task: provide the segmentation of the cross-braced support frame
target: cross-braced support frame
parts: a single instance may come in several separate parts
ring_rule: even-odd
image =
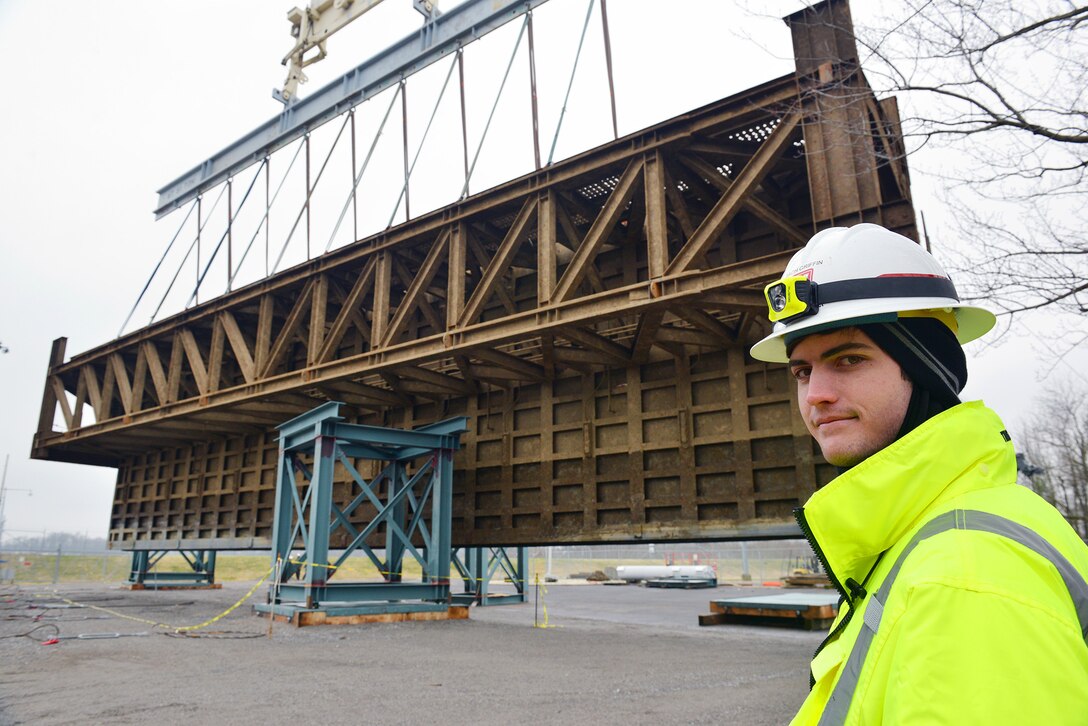
[[[214,589],[222,586],[215,581],[216,551],[212,550],[179,550],[178,552],[189,566],[189,571],[173,572],[155,571],[155,568],[171,550],[135,550],[132,554],[132,563],[127,584],[134,589],[194,589],[201,588]]]
[[[341,403],[329,402],[278,427],[280,440],[273,539],[273,580],[267,604],[257,606],[256,610],[290,618],[297,623],[328,621],[329,617],[383,615],[394,613],[436,613],[448,611],[451,548],[452,458],[468,420],[457,417],[411,431],[343,423],[339,410]],[[380,582],[332,582],[337,572],[355,552],[364,553],[383,578]],[[339,464],[350,476],[358,493],[342,508],[333,502],[333,471]],[[330,550],[330,537],[343,527],[351,543],[334,557]],[[422,571],[419,581],[405,582],[404,557],[411,557]],[[367,481],[355,461],[381,461],[381,470]],[[384,560],[374,546],[384,525]],[[374,513],[363,526],[357,526],[361,515],[371,508]]]
[[[451,561],[464,582],[464,593],[453,596],[453,601],[464,604],[476,604],[481,606],[522,603],[526,601],[526,585],[528,566],[527,548],[523,546],[514,548],[496,547],[471,547],[454,549]],[[490,588],[492,581],[501,569],[504,579],[514,586],[514,592],[493,593]],[[511,550],[515,559],[511,559]]]

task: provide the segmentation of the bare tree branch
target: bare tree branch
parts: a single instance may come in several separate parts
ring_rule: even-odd
[[[937,239],[940,252],[951,256],[961,292],[1009,317],[1045,308],[1072,316],[1069,341],[1081,340],[1088,329],[1088,6],[1069,0],[1042,0],[1027,4],[1014,0],[901,0],[889,16],[857,28],[856,35],[869,81],[880,92],[898,94],[907,153],[927,148],[926,165],[915,160],[914,171],[935,179],[940,199],[952,213],[952,222]]]
[[[1044,396],[1031,420],[1023,449],[1024,459],[1032,465],[1030,476],[1025,477],[1032,488],[1056,507],[1084,540],[1088,540],[1088,394],[1081,386],[1064,390],[1051,390]]]
[[[1075,8],[1065,14],[1043,19],[1020,28],[996,38],[988,44],[982,46],[977,50],[981,54],[999,45],[1015,38],[1031,34],[1037,30],[1050,27],[1056,24],[1060,24],[1071,19],[1074,25],[1088,19],[1088,8]]]

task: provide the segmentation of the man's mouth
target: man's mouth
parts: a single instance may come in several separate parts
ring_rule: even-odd
[[[850,416],[823,416],[825,417],[820,417],[813,420],[813,425],[818,429],[828,425],[838,423],[838,422],[849,421],[854,418]]]

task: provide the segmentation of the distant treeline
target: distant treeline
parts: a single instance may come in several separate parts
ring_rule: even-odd
[[[9,532],[4,532],[3,539],[0,543],[0,549],[7,552],[27,551],[40,552],[54,552],[59,548],[65,553],[84,552],[93,553],[107,551],[107,540],[103,537],[90,537],[80,533],[60,532],[46,532],[40,535],[20,533],[16,535]]]

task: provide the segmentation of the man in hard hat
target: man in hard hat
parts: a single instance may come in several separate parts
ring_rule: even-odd
[[[1016,481],[1015,447],[998,416],[980,402],[959,402],[968,373],[961,345],[990,331],[996,319],[990,311],[962,304],[950,279],[935,259],[909,239],[871,223],[819,232],[792,258],[782,278],[765,288],[773,331],[751,349],[756,359],[787,364],[796,382],[799,412],[826,459],[841,472],[794,513],[843,600],[838,618],[811,663],[812,688],[794,723],[1088,724],[1088,547],[1054,508]]]

